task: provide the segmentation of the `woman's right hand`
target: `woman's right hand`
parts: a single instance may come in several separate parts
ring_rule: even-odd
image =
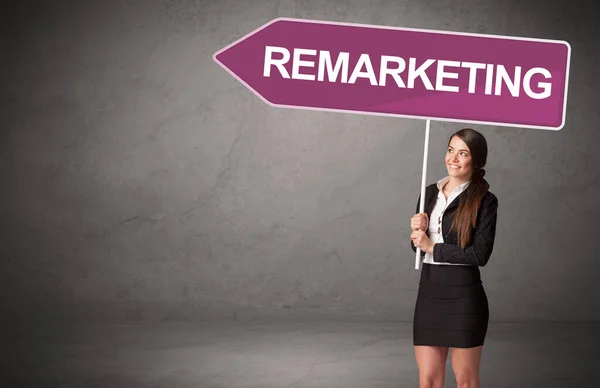
[[[428,227],[429,223],[427,213],[416,213],[411,219],[411,228],[413,231],[418,230],[426,231]]]

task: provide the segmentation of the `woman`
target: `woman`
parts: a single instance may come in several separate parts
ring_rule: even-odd
[[[488,302],[480,276],[479,268],[486,265],[492,253],[495,237],[498,201],[495,195],[490,192],[488,182],[484,179],[487,156],[487,141],[479,132],[467,127],[450,136],[445,160],[448,176],[426,187],[424,213],[416,213],[411,219],[411,244],[413,251],[420,247],[423,263],[414,315],[413,330],[414,349],[419,371],[420,387],[443,387],[444,383],[446,359],[450,348],[452,365],[458,387],[479,387],[479,366],[489,318]],[[421,206],[419,197],[417,212]]]

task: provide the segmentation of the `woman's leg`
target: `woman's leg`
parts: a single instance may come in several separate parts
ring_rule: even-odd
[[[479,369],[483,346],[478,347],[470,348],[451,348],[452,367],[456,378],[458,388],[480,388],[479,375]]]
[[[428,346],[415,346],[415,354],[419,372],[419,388],[443,388],[445,375],[445,366],[448,353],[448,347]]]

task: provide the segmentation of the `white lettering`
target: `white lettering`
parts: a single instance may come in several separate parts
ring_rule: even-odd
[[[532,98],[537,99],[543,99],[549,97],[551,93],[551,84],[548,82],[538,82],[537,86],[543,89],[543,92],[539,93],[536,93],[532,91],[530,83],[531,81],[531,77],[535,74],[542,74],[547,79],[551,79],[551,73],[547,69],[536,67],[527,71],[524,77],[523,82],[523,87],[527,95]]]
[[[478,69],[485,69],[486,65],[482,63],[468,62],[462,62],[462,67],[468,68],[470,69],[469,76],[469,82],[468,93],[472,94],[475,93],[476,83],[476,74]]]
[[[460,67],[460,62],[443,60],[438,60],[437,74],[436,79],[436,90],[441,91],[456,92],[460,91],[458,86],[453,86],[443,85],[443,81],[445,78],[458,79],[458,73],[450,73],[444,71],[444,67],[448,66],[451,67]]]
[[[288,62],[290,58],[290,54],[288,50],[284,48],[271,46],[266,46],[265,53],[265,60],[263,72],[263,76],[270,77],[271,66],[275,65],[278,69],[283,78],[290,78],[289,74],[283,65]],[[272,54],[276,52],[277,53],[283,54],[283,58],[276,60],[272,58]]]
[[[377,80],[368,54],[361,54],[357,63],[350,78],[349,83],[353,85],[358,77],[364,78],[368,78],[373,86],[377,85]],[[366,72],[361,71],[364,64],[367,68]]]
[[[510,78],[504,66],[499,64],[497,67],[497,71],[495,87],[495,95],[497,96],[501,95],[502,82],[503,80],[510,92],[513,97],[518,97],[519,95],[520,86],[519,81],[520,81],[521,67],[516,65],[515,72],[514,81],[510,79]]]
[[[488,64],[487,67],[486,73],[485,94],[487,95],[491,95],[492,91],[492,83],[494,71],[494,65],[492,64]]]
[[[482,84],[481,73],[485,72],[485,83],[483,94],[501,96],[507,90],[514,97],[519,97],[522,88],[528,97],[535,99],[544,99],[550,97],[552,88],[550,71],[541,67],[530,68],[522,75],[525,70],[520,66],[514,66],[514,72],[510,75],[505,65],[497,64],[449,60],[428,59],[406,58],[388,55],[382,55],[374,61],[380,67],[375,72],[371,56],[365,53],[360,55],[349,77],[350,52],[340,52],[334,62],[331,51],[301,48],[293,48],[293,55],[287,48],[266,45],[263,72],[264,77],[271,77],[273,67],[283,78],[310,81],[323,81],[355,84],[358,78],[366,78],[372,86],[388,86],[388,75],[393,79],[392,85],[402,88],[433,90],[439,92],[459,92],[461,87],[448,85],[448,79],[458,80],[467,77],[467,71],[461,69],[468,69],[468,84],[467,93],[472,94],[476,93],[478,84]],[[435,88],[426,71],[437,61],[437,70],[430,76],[435,78]],[[546,81],[531,82],[536,74],[542,75]],[[292,59],[290,76],[285,66]],[[313,56],[318,55],[318,59],[308,60],[304,56]],[[415,81],[419,78],[423,85],[415,85]],[[466,85],[465,78],[458,85]],[[532,86],[536,88],[536,92],[532,91]],[[421,63],[418,67],[417,60]]]
[[[408,88],[414,88],[414,82],[417,77],[420,77],[425,87],[429,90],[433,90],[433,87],[426,74],[425,70],[436,61],[433,59],[429,59],[424,62],[419,68],[415,70],[416,60],[415,58],[410,58],[409,61],[408,86]]]
[[[399,87],[405,88],[405,85],[399,74],[403,72],[406,67],[406,63],[403,58],[383,55],[381,59],[380,71],[379,86],[386,86],[386,76],[391,75],[394,79]],[[388,69],[388,62],[394,62],[399,66],[395,69]]]
[[[304,61],[300,59],[300,55],[315,55],[317,50],[307,49],[294,49],[293,63],[292,78],[296,79],[309,80],[314,81],[315,76],[311,74],[299,74],[299,67],[301,66],[310,67],[314,67],[314,62]]]
[[[339,71],[342,70],[341,81],[343,83],[347,83],[348,75],[348,71],[349,53],[345,52],[341,52],[338,56],[336,61],[335,68],[333,68],[330,52],[324,50],[320,52],[318,70],[318,81],[324,81],[324,75],[325,67],[327,68],[328,80],[331,82],[335,82],[338,76]]]

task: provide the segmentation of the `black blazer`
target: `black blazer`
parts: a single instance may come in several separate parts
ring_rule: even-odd
[[[495,239],[498,202],[497,197],[488,190],[482,199],[476,221],[476,226],[472,232],[471,244],[463,250],[458,244],[456,231],[449,232],[454,214],[465,195],[466,191],[464,191],[449,204],[443,215],[442,222],[442,232],[444,243],[436,243],[433,252],[433,262],[440,262],[486,266],[492,253]],[[439,191],[436,182],[426,187],[424,209],[430,219]],[[419,212],[421,196],[419,195],[415,214]],[[411,240],[412,251],[416,252],[416,248]],[[421,251],[421,257],[425,256],[425,252]]]

